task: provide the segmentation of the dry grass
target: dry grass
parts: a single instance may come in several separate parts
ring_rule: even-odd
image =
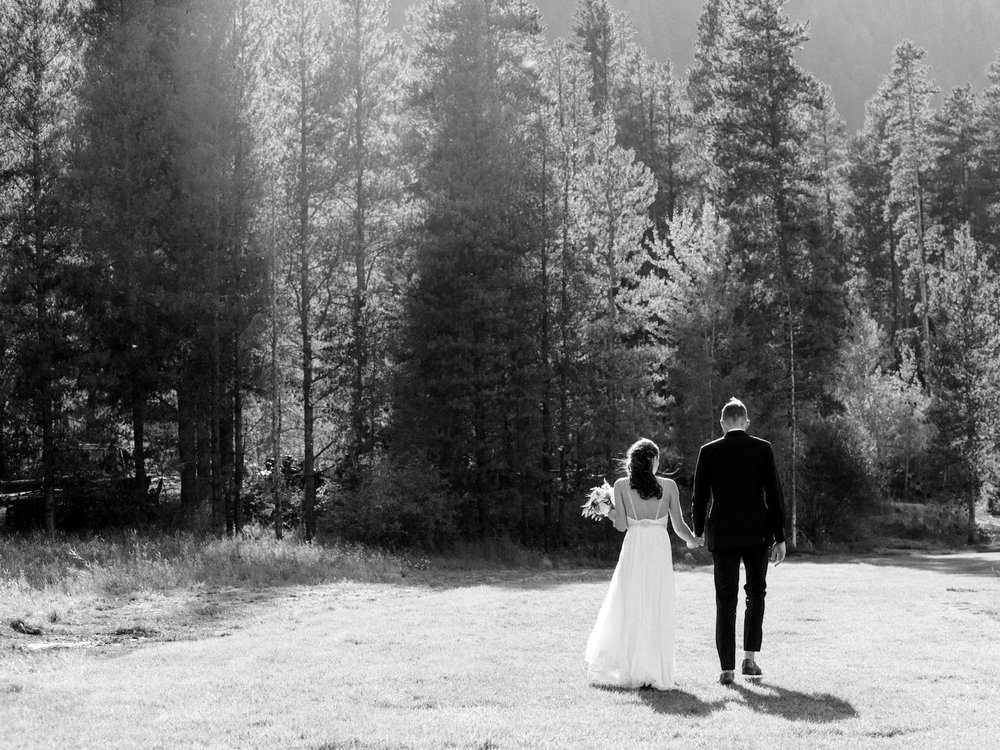
[[[664,693],[599,689],[585,683],[581,659],[585,640],[607,585],[610,571],[427,571],[419,583],[326,583],[241,591],[259,595],[216,618],[218,630],[193,639],[122,649],[109,647],[26,654],[12,648],[0,655],[0,746],[24,748],[598,748],[755,748],[956,748],[993,746],[1000,727],[994,703],[1000,687],[1000,661],[996,657],[999,554],[970,554],[792,560],[771,572],[761,683],[719,687],[712,636],[713,600],[710,568],[700,567],[678,572],[678,689]]]
[[[0,536],[0,584],[5,590],[52,592],[71,594],[102,593],[123,594],[135,591],[164,590],[201,583],[264,585],[279,583],[319,583],[342,579],[381,580],[387,577],[398,578],[401,570],[401,560],[354,545],[301,544],[293,537],[280,542],[261,529],[252,529],[233,539],[206,538],[187,533],[144,535],[128,531],[86,537]]]
[[[282,585],[319,584],[342,580],[369,581],[401,580],[404,568],[402,559],[356,546],[305,544],[292,538],[277,542],[271,535],[254,530],[235,539],[215,539],[186,534],[139,535],[128,531],[90,537],[0,537],[0,610],[3,614],[0,647],[12,636],[7,624],[16,618],[45,631],[46,636],[89,641],[95,636],[114,636],[117,630],[144,629],[164,637],[183,637],[200,620],[218,620],[235,602],[260,598],[260,592]]]

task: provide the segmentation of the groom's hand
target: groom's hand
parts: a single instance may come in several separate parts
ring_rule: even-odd
[[[780,564],[785,559],[786,553],[786,547],[785,542],[780,542],[773,545],[770,550],[770,561],[776,565]]]

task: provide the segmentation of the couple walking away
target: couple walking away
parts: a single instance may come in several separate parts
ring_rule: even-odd
[[[716,598],[716,644],[722,669],[719,681],[725,685],[734,683],[736,651],[736,617],[741,560],[746,572],[746,609],[744,622],[742,674],[753,678],[763,675],[756,658],[761,646],[768,562],[781,563],[785,558],[784,505],[771,444],[747,434],[749,422],[745,405],[734,397],[722,408],[721,423],[725,436],[701,447],[694,477],[693,532],[683,520],[677,485],[672,479],[656,476],[660,453],[654,442],[642,438],[629,448],[626,459],[627,476],[614,482],[614,527],[626,534],[617,565],[586,648],[588,679],[593,683],[664,690],[673,688],[675,628],[675,594],[668,518],[676,533],[692,548],[705,544],[713,555]]]

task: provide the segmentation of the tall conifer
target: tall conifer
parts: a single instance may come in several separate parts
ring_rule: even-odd
[[[68,380],[69,303],[61,283],[71,256],[75,233],[71,213],[65,209],[69,196],[66,157],[69,148],[82,55],[78,4],[69,0],[11,0],[0,11],[0,81],[3,85],[0,125],[0,241],[0,301],[6,333],[15,347],[11,354],[16,391],[33,407],[35,425],[40,433],[45,525],[50,535],[55,529],[56,442],[60,428],[63,396]]]

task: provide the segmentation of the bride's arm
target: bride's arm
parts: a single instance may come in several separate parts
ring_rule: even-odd
[[[691,545],[696,545],[699,541],[683,518],[680,506],[679,498],[679,494],[676,483],[671,480],[665,486],[670,495],[670,501],[669,512],[671,524],[675,532],[682,539]]]
[[[615,529],[621,532],[625,532],[627,528],[626,513],[624,498],[620,488],[620,484],[616,481],[613,489],[614,497],[613,521]]]

